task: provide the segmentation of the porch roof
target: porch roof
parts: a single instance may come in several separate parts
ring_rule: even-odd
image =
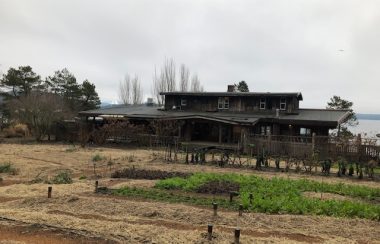
[[[335,127],[339,124],[345,122],[349,115],[349,110],[317,109],[299,109],[297,114],[281,114],[277,118],[274,112],[270,114],[255,113],[210,112],[205,112],[183,111],[176,110],[172,111],[165,111],[156,106],[136,105],[119,105],[115,106],[80,112],[79,116],[95,116],[99,117],[114,116],[119,116],[131,118],[150,119],[175,119],[179,120],[194,119],[202,119],[231,124],[253,125],[262,120],[270,121],[279,123],[300,124],[314,124]]]

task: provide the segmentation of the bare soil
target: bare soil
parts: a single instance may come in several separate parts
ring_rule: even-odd
[[[94,194],[94,180],[99,179],[99,185],[114,188],[124,186],[153,187],[156,181],[143,179],[110,179],[111,172],[128,167],[149,170],[159,170],[171,172],[234,172],[244,174],[252,174],[269,177],[307,178],[329,182],[343,182],[348,184],[365,185],[372,187],[380,187],[378,182],[350,180],[345,178],[300,175],[291,173],[257,171],[250,169],[222,168],[210,165],[192,165],[168,163],[161,160],[158,152],[153,150],[101,147],[81,148],[63,144],[32,144],[0,144],[0,163],[10,162],[15,167],[19,169],[19,175],[0,174],[4,181],[0,185],[0,243],[178,243],[231,243],[233,239],[233,232],[236,227],[241,228],[241,243],[380,243],[380,223],[375,221],[317,216],[273,215],[254,213],[245,213],[240,218],[236,212],[223,210],[218,211],[218,216],[213,216],[212,208],[190,206],[183,204],[172,204],[139,199]],[[47,189],[49,185],[43,183],[29,184],[37,176],[49,179],[62,170],[70,170],[74,178],[74,183],[65,185],[53,185],[52,199],[47,198]],[[207,226],[211,222],[214,226],[213,241],[207,241],[206,234]],[[95,163],[95,173],[92,157],[97,154],[105,156],[105,160]]]

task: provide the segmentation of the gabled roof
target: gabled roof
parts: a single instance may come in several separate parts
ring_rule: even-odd
[[[303,99],[301,92],[161,92],[160,95],[164,95],[183,96],[212,96],[233,97],[237,96],[242,97],[260,97],[264,96],[281,97],[297,97],[297,99],[302,101]]]

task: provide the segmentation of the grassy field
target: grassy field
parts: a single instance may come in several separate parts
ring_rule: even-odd
[[[239,204],[242,204],[245,210],[273,214],[303,214],[322,215],[342,217],[356,217],[380,220],[380,207],[379,203],[380,195],[380,189],[358,186],[351,186],[343,184],[331,184],[302,179],[303,180],[292,180],[281,178],[266,179],[261,177],[232,174],[197,173],[187,178],[181,178],[177,177],[159,181],[155,187],[158,189],[139,189],[126,187],[116,190],[115,194],[120,195],[135,196],[162,201],[182,203],[189,203],[197,205],[211,206],[213,201],[217,202],[220,206],[230,209],[238,209]],[[164,191],[161,190],[181,190],[185,192],[197,192],[198,189],[207,183],[217,181],[222,185],[226,182],[232,182],[237,183],[240,187],[240,198],[230,203],[227,197],[224,200],[219,197],[215,199],[199,196],[187,196]],[[310,198],[303,195],[304,192],[332,193],[344,196],[351,197],[350,200],[334,200],[336,199],[323,200],[315,198]],[[249,193],[253,193],[253,200],[251,205],[249,198]]]

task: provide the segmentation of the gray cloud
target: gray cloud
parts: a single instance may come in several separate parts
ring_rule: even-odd
[[[81,80],[88,79],[95,83],[102,99],[117,100],[118,81],[127,73],[139,75],[143,82],[145,93],[150,93],[154,66],[159,67],[165,57],[173,57],[178,65],[185,62],[192,71],[198,74],[207,91],[223,91],[229,83],[245,80],[253,91],[301,91],[304,96],[303,107],[324,107],[329,97],[335,94],[354,101],[356,110],[360,112],[379,113],[380,69],[380,32],[378,27],[380,23],[380,2],[373,0],[362,1],[354,0],[299,0],[285,1],[281,0],[231,1],[157,1],[152,0],[126,1],[80,1],[76,0],[56,1],[0,0],[0,68],[4,73],[10,66],[30,65],[42,76],[50,75],[56,70],[66,67]]]

